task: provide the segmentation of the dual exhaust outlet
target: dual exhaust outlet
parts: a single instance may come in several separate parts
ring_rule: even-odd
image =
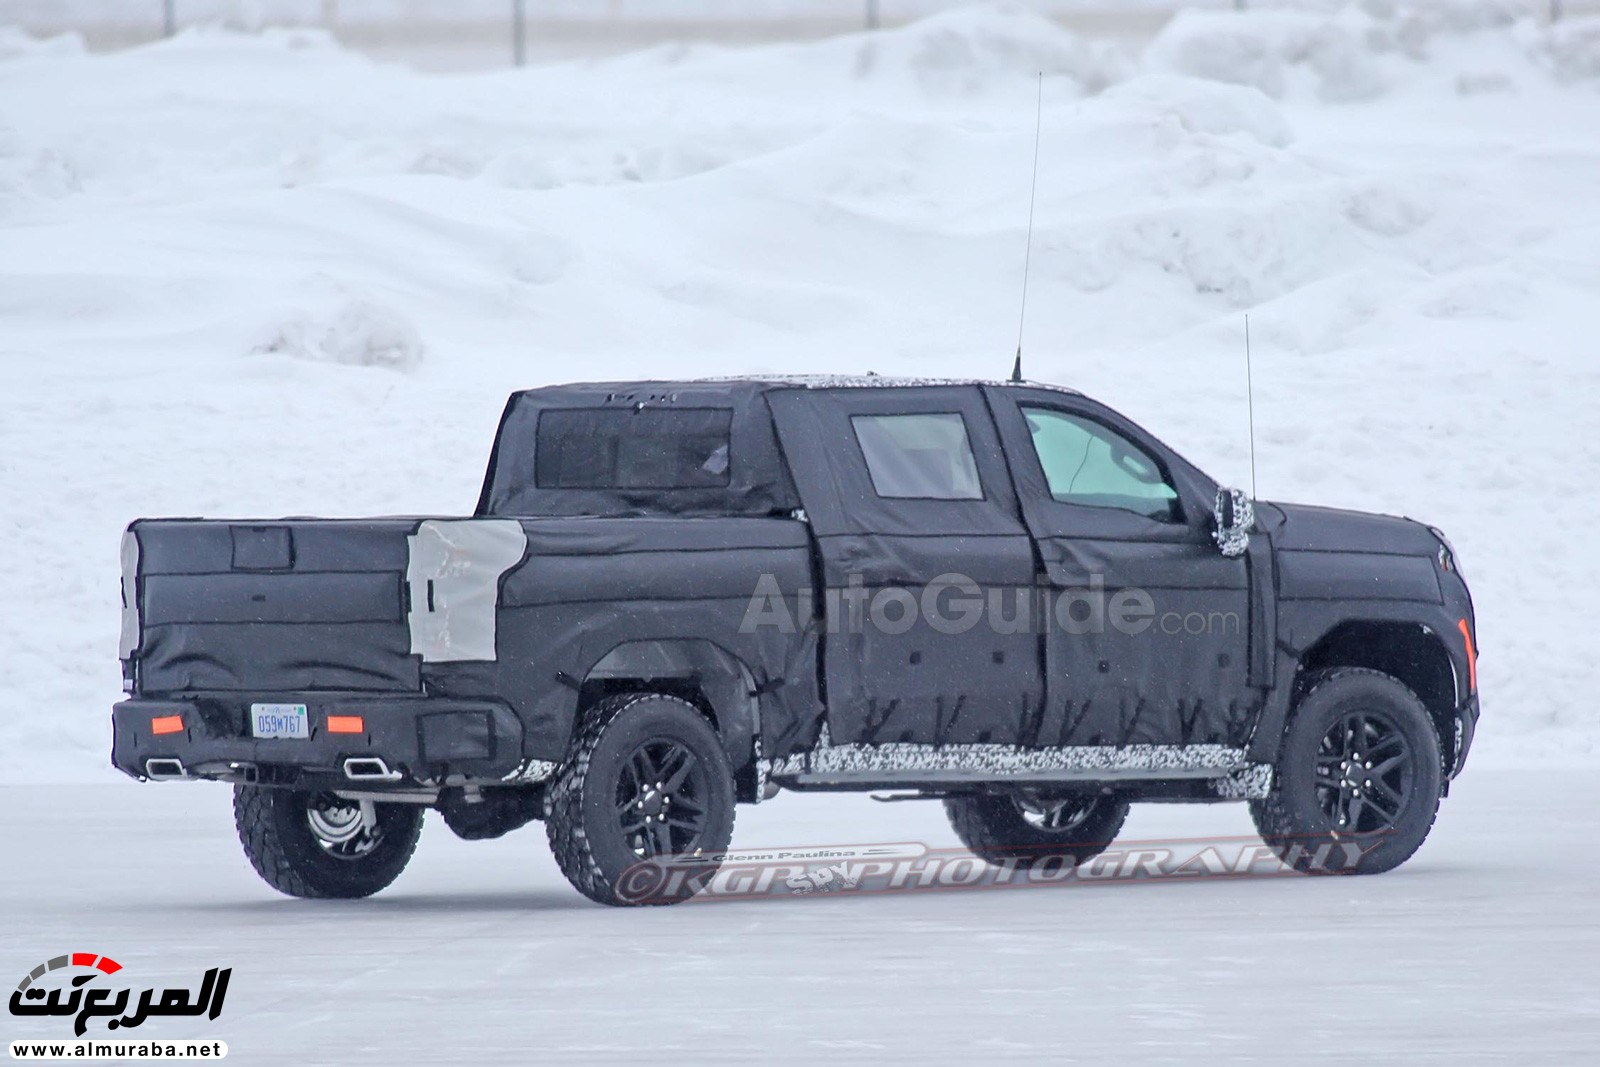
[[[397,782],[403,777],[400,771],[392,769],[380,756],[350,757],[342,762],[343,775],[349,780],[363,782]],[[145,763],[145,777],[152,781],[166,781],[187,779],[194,777],[179,758],[148,758]]]

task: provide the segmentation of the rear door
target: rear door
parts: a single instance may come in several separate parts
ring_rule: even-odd
[[[1040,643],[1032,617],[1034,552],[1019,512],[991,415],[977,386],[783,390],[768,394],[782,444],[814,534],[821,563],[824,613],[823,670],[830,735],[835,742],[1017,743],[1027,737],[1042,705]]]
[[[1095,402],[1064,392],[993,386],[988,392],[1011,462],[1027,526],[1036,538],[1049,594],[1044,612],[1048,701],[1039,738],[1044,745],[1243,744],[1254,706],[1249,685],[1250,577],[1246,558],[1224,558],[1213,541],[1206,492],[1193,471],[1136,426]]]

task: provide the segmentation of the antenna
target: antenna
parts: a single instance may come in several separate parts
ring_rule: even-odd
[[[1042,123],[1042,87],[1043,71],[1038,73],[1038,84],[1036,104],[1036,125],[1026,243],[1017,347],[1011,378],[1012,382],[1023,382],[1022,367],[1022,345],[1025,320],[1028,282],[1031,263],[1031,250],[1037,187],[1038,166]]]
[[[1251,479],[1251,498],[1255,499],[1257,494],[1255,431],[1253,396],[1253,372],[1248,314],[1244,315],[1248,406]]]

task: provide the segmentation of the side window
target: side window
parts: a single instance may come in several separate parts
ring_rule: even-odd
[[[1183,521],[1177,493],[1154,458],[1117,432],[1094,421],[1053,409],[1023,406],[1023,413],[1053,498],[1060,502],[1086,506],[1125,509],[1166,523]]]
[[[856,415],[850,420],[877,494],[885,498],[958,500],[983,500],[983,493],[965,423],[959,412],[897,415]]]

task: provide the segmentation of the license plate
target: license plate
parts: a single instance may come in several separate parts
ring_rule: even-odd
[[[305,739],[309,737],[308,707],[303,704],[258,704],[251,704],[252,734],[257,739]]]

